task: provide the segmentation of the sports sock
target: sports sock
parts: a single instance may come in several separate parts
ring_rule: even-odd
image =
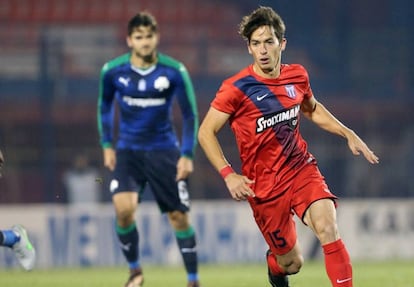
[[[140,267],[139,258],[139,251],[138,247],[139,243],[139,236],[138,231],[136,227],[136,223],[134,221],[132,224],[124,228],[116,225],[116,232],[118,236],[120,242],[120,246],[123,253],[125,257],[129,264],[130,269],[136,269]]]
[[[340,239],[337,241],[323,245],[323,249],[325,258],[325,263],[326,271],[331,282],[333,287],[353,287],[352,278],[352,266],[350,260],[349,254],[342,240]]]
[[[17,242],[20,240],[20,235],[11,230],[2,230],[4,231],[0,231],[0,246],[4,246],[11,247]]]
[[[278,276],[283,276],[287,275],[285,271],[281,268],[277,262],[276,256],[274,256],[272,252],[269,250],[266,255],[267,263],[271,274]]]
[[[188,276],[188,281],[198,281],[198,263],[196,247],[195,231],[191,225],[187,230],[183,231],[176,231],[175,234],[177,241],[184,263]]]

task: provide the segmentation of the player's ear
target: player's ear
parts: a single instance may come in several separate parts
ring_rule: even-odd
[[[156,45],[158,45],[160,41],[160,33],[157,31],[155,34],[156,41]]]
[[[285,38],[283,38],[281,44],[280,42],[281,47],[281,51],[284,51],[286,48],[287,43],[287,39]]]
[[[247,46],[249,54],[253,54],[252,53],[250,46],[250,41],[247,41]]]
[[[130,48],[132,48],[132,44],[131,37],[129,36],[127,36],[126,39],[127,46]]]

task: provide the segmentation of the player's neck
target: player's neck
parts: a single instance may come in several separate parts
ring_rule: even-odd
[[[265,70],[260,68],[258,65],[254,64],[253,65],[253,71],[260,76],[264,78],[273,79],[275,79],[279,77],[280,75],[280,65],[276,65],[272,70],[268,69]]]
[[[156,53],[153,54],[146,57],[139,56],[135,54],[132,54],[130,60],[131,64],[135,67],[141,69],[146,69],[151,67],[156,64],[157,60],[158,60],[157,55]]]

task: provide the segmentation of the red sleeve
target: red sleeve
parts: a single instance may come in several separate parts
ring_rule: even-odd
[[[223,82],[211,104],[211,106],[220,111],[229,114],[233,114],[238,108],[240,104],[241,100],[240,94],[242,94],[240,90],[235,87],[229,80]]]

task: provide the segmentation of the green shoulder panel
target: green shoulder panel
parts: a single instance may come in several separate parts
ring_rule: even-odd
[[[130,61],[130,53],[126,53],[109,61],[103,66],[101,71],[101,75],[105,73],[112,68],[123,64]]]

